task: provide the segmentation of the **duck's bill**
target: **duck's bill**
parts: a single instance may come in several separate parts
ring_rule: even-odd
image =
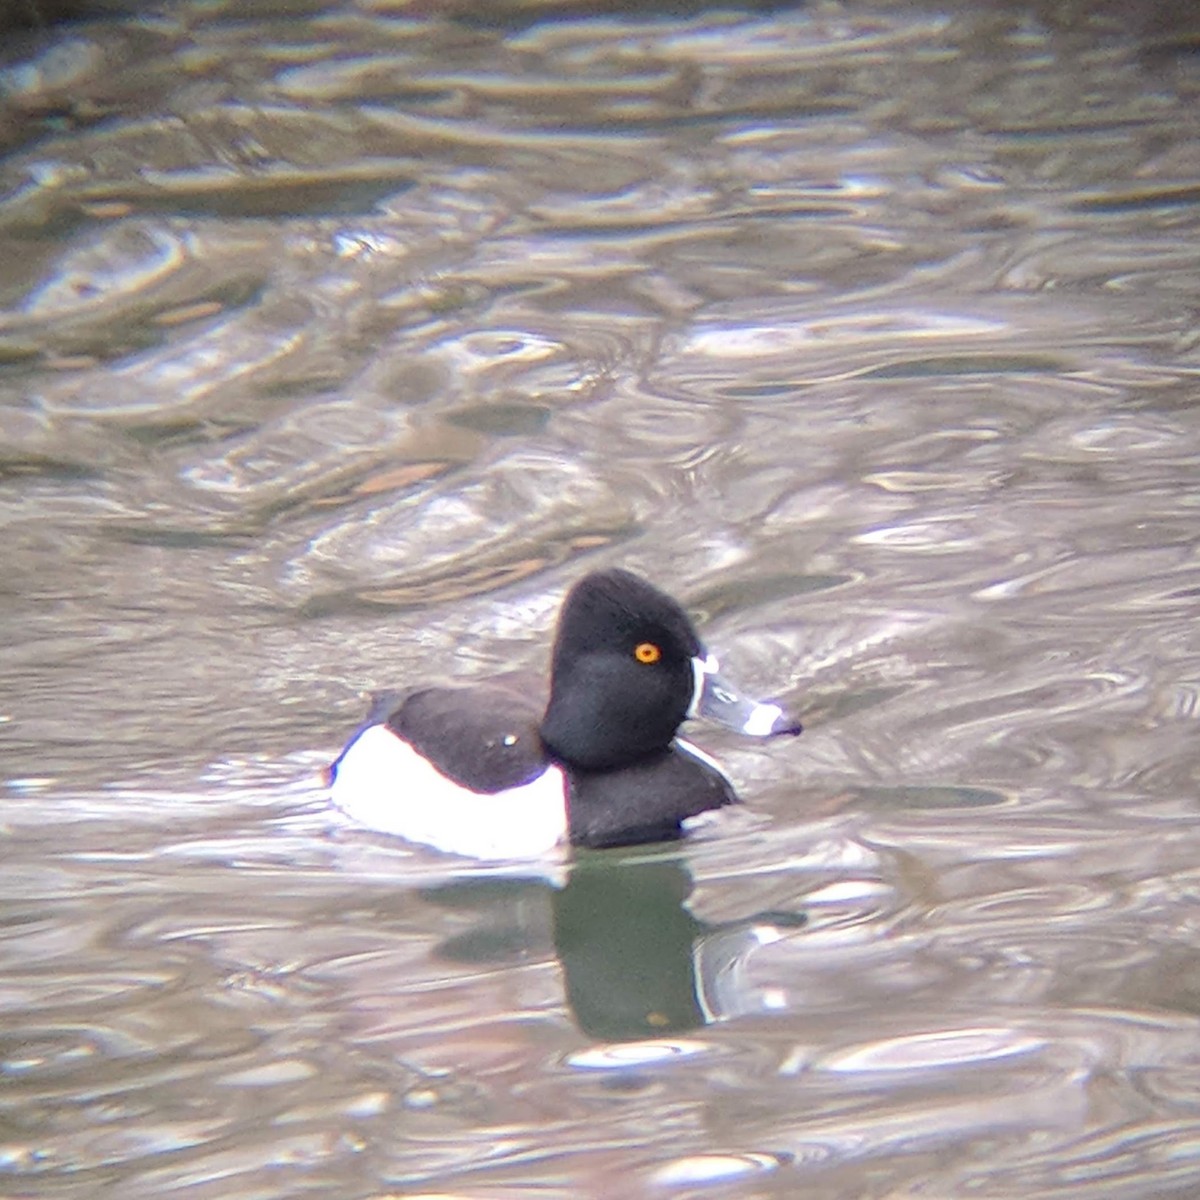
[[[802,732],[801,724],[789,716],[776,704],[756,701],[743,695],[719,675],[715,658],[711,656],[705,659],[694,659],[696,674],[696,690],[688,716],[703,716],[751,737],[768,737],[788,734],[796,735]]]

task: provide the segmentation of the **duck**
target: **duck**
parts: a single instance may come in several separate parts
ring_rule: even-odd
[[[509,681],[436,683],[376,696],[369,712],[325,774],[332,805],[354,824],[451,854],[486,860],[539,858],[560,847],[608,848],[679,839],[688,820],[738,801],[730,778],[713,758],[677,734],[686,719],[701,716],[757,738],[799,734],[802,727],[777,704],[749,699],[719,674],[719,661],[705,648],[682,605],[643,578],[621,567],[594,571],[575,582],[562,603],[551,652],[548,699],[543,706],[529,688]]]

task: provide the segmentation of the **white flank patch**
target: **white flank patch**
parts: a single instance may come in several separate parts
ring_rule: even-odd
[[[530,783],[494,794],[476,794],[445,777],[384,725],[370,726],[353,742],[339,762],[330,791],[333,803],[347,816],[366,827],[434,847],[440,851],[483,859],[536,858],[546,854],[567,837],[566,784],[561,768],[552,765]]]

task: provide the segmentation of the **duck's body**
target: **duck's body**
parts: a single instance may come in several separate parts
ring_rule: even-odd
[[[745,701],[716,677],[716,661],[705,655],[687,616],[673,600],[629,572],[614,570],[587,575],[568,595],[559,622],[552,661],[550,698],[544,708],[524,693],[493,685],[426,687],[381,699],[329,771],[332,799],[343,812],[364,825],[447,851],[482,858],[538,857],[562,842],[595,847],[655,841],[679,836],[684,820],[737,800],[729,780],[712,760],[675,736],[684,718],[704,711],[757,736],[799,731],[799,726],[785,721],[778,707]]]

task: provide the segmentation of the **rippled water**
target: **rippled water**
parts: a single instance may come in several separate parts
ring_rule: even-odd
[[[1200,1190],[1200,846],[1198,791],[1200,452],[1200,29],[1190,6],[833,3],[736,11],[699,5],[182,3],[145,7],[112,0],[94,21],[26,29],[38,5],[18,6],[0,43],[0,679],[4,860],[0,881],[0,1170],[13,1197],[555,1196],[1192,1197]],[[335,824],[315,776],[359,716],[361,689],[544,665],[548,630],[563,589],[586,568],[612,562],[642,571],[687,602],[733,675],[805,715],[804,737],[763,747],[696,731],[728,764],[747,803],[682,846],[588,855],[553,881],[505,878]]]

